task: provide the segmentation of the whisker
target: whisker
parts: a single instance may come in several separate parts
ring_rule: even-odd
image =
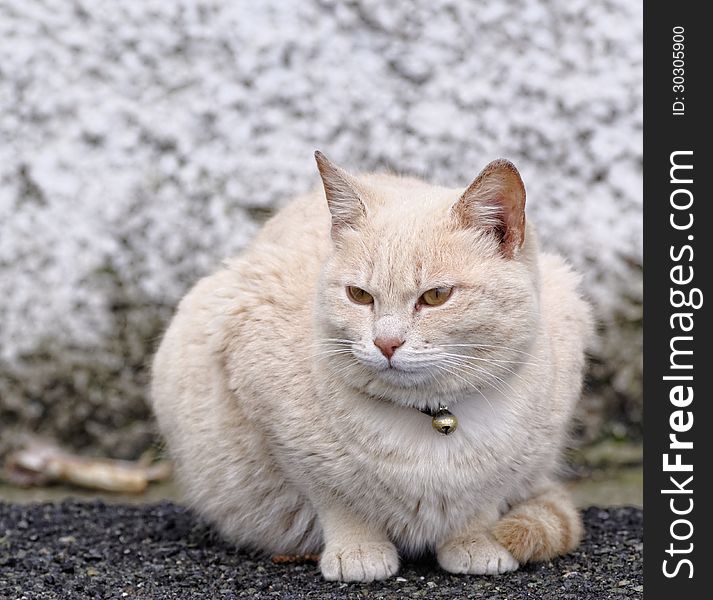
[[[503,380],[495,375],[482,368],[464,364],[453,361],[447,359],[445,362],[454,368],[458,369],[460,372],[464,373],[467,371],[479,375],[478,380],[482,383],[490,385],[498,391],[507,397],[508,395],[505,389],[496,383],[489,380],[493,379],[509,387],[512,392],[516,394],[515,390]]]
[[[505,380],[493,373],[481,367],[459,363],[450,359],[446,359],[448,364],[455,368],[466,369],[478,374],[483,374],[489,379],[494,379],[508,388],[514,395],[514,400],[516,403],[520,400],[518,392]],[[511,401],[513,401],[513,397],[509,396],[505,389],[491,381],[483,380],[481,378],[482,383],[486,383],[491,385],[498,391]]]
[[[512,348],[507,346],[500,345],[478,344],[439,344],[440,347],[464,347],[480,349],[488,348],[499,349],[505,350],[522,354],[530,357],[536,360],[540,359],[534,355],[519,349]]]
[[[466,364],[465,361],[458,361],[452,358],[447,359],[454,368],[466,369],[477,374],[481,383],[489,384],[501,393],[510,401],[517,405],[522,406],[522,396],[514,389],[510,383],[498,375],[478,365]],[[528,383],[515,373],[512,373],[526,384]],[[512,392],[512,396],[503,388],[507,387]],[[496,384],[493,380],[497,381],[500,385]]]
[[[366,367],[360,364],[361,363],[350,363],[342,366],[335,370],[331,372],[334,377],[341,377],[345,373],[357,368],[358,368],[361,374],[367,371]]]
[[[313,354],[309,357],[316,357],[321,355],[340,354],[351,354],[353,350],[345,348],[338,348],[334,349],[326,349]]]
[[[462,354],[444,352],[442,353],[438,353],[443,355],[473,360],[495,363],[513,364],[520,365],[539,366],[539,363],[530,362],[526,361],[519,361],[499,359],[492,358],[478,357]]]
[[[352,343],[341,342],[327,341],[322,342],[313,344],[309,347],[314,348],[320,348],[331,347],[338,348],[349,347],[353,345]]]
[[[301,362],[318,358],[322,357],[353,354],[352,349],[342,348],[336,348],[332,349],[326,349],[307,355],[297,360]]]
[[[524,383],[528,383],[519,373],[507,367],[492,361],[492,359],[488,359],[477,357],[472,357],[463,355],[459,355],[451,353],[443,353],[444,356],[448,356],[463,362],[464,363],[471,361],[483,362],[487,364],[490,364],[511,374],[519,379]],[[525,363],[529,365],[534,363]],[[488,372],[487,369],[484,371]]]
[[[441,364],[436,364],[435,367],[444,371],[458,378],[477,391],[490,407],[492,412],[493,412],[493,416],[496,416],[495,410],[493,406],[488,399],[479,388],[456,372],[449,369],[445,367]]]

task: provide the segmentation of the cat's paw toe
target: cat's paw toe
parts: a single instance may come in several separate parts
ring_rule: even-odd
[[[446,543],[438,549],[437,556],[440,565],[444,570],[454,573],[488,575],[504,573],[516,570],[520,565],[511,554],[489,534],[482,533],[468,538],[459,538]]]
[[[366,582],[385,579],[395,574],[399,566],[398,554],[395,547],[390,542],[368,542],[366,543],[346,544],[325,549],[320,560],[320,567],[323,577],[330,581],[351,581]]]

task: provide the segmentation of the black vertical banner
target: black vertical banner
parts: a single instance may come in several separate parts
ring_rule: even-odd
[[[710,181],[713,175],[709,113],[713,108],[710,91],[713,68],[712,31],[706,14],[707,3],[682,0],[675,2],[649,2],[645,5],[644,30],[644,316],[645,493],[644,598],[710,598],[713,573],[709,563],[711,532],[713,449],[712,390],[713,368],[708,351],[713,343],[710,314],[713,303],[713,289],[709,286],[712,233],[705,213],[712,199]]]

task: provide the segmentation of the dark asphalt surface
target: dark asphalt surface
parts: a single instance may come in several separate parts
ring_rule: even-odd
[[[587,535],[578,552],[546,564],[529,565],[514,573],[485,577],[456,576],[441,572],[433,560],[404,564],[398,578],[370,584],[341,584],[322,581],[315,564],[275,565],[266,557],[234,550],[186,510],[171,503],[137,506],[110,505],[101,502],[21,505],[0,503],[0,599],[163,598],[168,599],[317,598],[481,598],[489,600],[547,599],[568,600],[643,598],[642,552],[643,512],[634,508],[588,509],[585,513]]]

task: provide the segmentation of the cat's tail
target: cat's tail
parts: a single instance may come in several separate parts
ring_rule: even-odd
[[[575,549],[581,540],[583,533],[582,521],[569,493],[561,486],[553,486],[536,496],[516,505],[497,522],[493,530],[493,535],[512,555],[521,564],[532,561],[546,561],[556,556],[565,554]]]

